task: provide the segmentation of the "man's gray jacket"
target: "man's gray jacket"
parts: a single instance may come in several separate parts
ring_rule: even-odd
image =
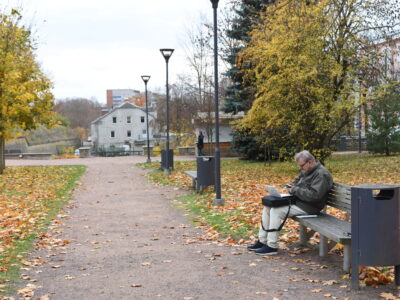
[[[317,162],[316,166],[307,172],[306,173],[302,172],[300,174],[292,183],[293,186],[292,190],[292,194],[297,197],[296,205],[303,210],[310,214],[314,214],[319,212],[323,209],[326,204],[329,190],[332,188],[333,182],[332,176],[328,170],[318,162]]]

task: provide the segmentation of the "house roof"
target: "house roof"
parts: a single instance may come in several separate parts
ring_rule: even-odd
[[[140,107],[129,102],[123,102],[125,103],[121,103],[119,106],[115,107],[110,111],[104,115],[101,116],[90,123],[93,124],[94,124],[98,122],[104,118],[108,116],[117,110],[124,109],[138,109],[144,111],[142,112],[146,112],[145,108]],[[153,117],[149,112],[149,116],[150,114],[154,119],[154,115]]]

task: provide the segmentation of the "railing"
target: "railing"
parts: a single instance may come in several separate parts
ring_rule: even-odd
[[[125,156],[143,155],[145,153],[141,150],[134,150],[126,151],[122,150],[108,151],[104,151],[100,150],[95,153],[99,156],[106,157]]]

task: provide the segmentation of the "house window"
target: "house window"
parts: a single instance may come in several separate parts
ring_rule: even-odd
[[[127,133],[127,137],[131,137],[131,130],[128,130]]]
[[[143,116],[141,116],[141,123],[144,123],[145,119],[145,117]]]
[[[127,123],[131,123],[131,117],[129,115],[127,118]]]
[[[142,129],[142,133],[145,134],[147,133],[145,128],[143,131]]]
[[[114,138],[115,136],[115,131],[111,131],[111,138]]]
[[[117,117],[113,117],[112,120],[113,123],[117,123]]]

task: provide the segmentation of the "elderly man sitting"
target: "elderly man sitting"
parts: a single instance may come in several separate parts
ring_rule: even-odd
[[[255,244],[248,246],[248,250],[254,251],[257,255],[275,255],[278,251],[278,243],[279,231],[271,231],[269,230],[279,228],[286,216],[306,215],[319,213],[325,206],[329,190],[332,188],[333,182],[332,176],[328,170],[316,160],[314,156],[309,151],[305,150],[296,154],[294,158],[301,171],[297,177],[287,188],[288,192],[296,198],[296,204],[291,206],[288,215],[289,206],[271,207],[264,206],[262,217],[262,224],[259,231],[258,240]]]

